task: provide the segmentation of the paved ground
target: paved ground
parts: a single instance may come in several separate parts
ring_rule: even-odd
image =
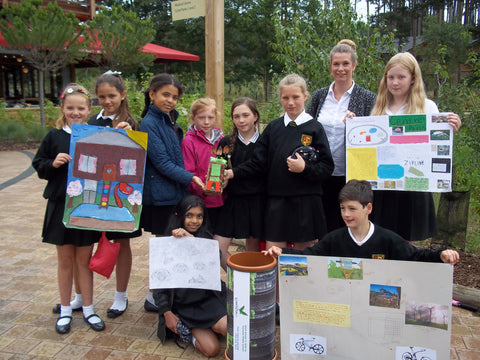
[[[95,309],[106,321],[106,331],[98,333],[91,330],[82,318],[81,313],[74,313],[71,333],[62,336],[55,332],[54,326],[57,315],[51,313],[52,306],[59,301],[56,280],[56,253],[53,246],[41,242],[41,230],[45,205],[45,201],[41,196],[45,182],[29,171],[30,157],[24,152],[0,152],[0,223],[4,229],[4,234],[0,242],[0,359],[110,359],[161,360],[206,359],[189,345],[184,351],[171,342],[161,345],[156,336],[157,315],[143,311],[143,303],[148,287],[148,234],[131,242],[134,255],[132,275],[128,291],[129,307],[125,314],[114,320],[108,319],[104,313],[111,303],[115,287],[114,274],[109,281],[100,276],[95,275]],[[480,360],[480,318],[465,310],[453,308],[451,360]],[[224,359],[222,353],[214,359]],[[236,251],[235,245],[231,250]]]

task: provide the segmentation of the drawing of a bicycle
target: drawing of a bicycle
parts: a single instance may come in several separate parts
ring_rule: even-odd
[[[425,349],[421,349],[417,351],[414,351],[414,347],[410,347],[411,351],[412,352],[406,352],[402,354],[402,360],[431,360],[429,357],[425,356],[417,357],[417,353],[423,352],[427,350]]]
[[[313,350],[313,352],[317,354],[321,354],[324,352],[324,348],[321,344],[315,343],[315,339],[314,338],[312,339],[306,340],[302,337],[296,342],[295,347],[297,351],[303,352],[308,346],[308,350]]]

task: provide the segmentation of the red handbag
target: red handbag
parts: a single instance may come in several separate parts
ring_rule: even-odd
[[[115,266],[117,258],[120,248],[120,244],[111,242],[107,238],[105,232],[102,232],[95,254],[91,257],[89,265],[90,270],[104,276],[109,279],[112,272]]]

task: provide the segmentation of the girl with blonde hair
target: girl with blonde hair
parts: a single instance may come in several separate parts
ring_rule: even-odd
[[[186,170],[199,177],[203,183],[205,183],[211,157],[216,157],[216,150],[219,143],[223,137],[223,133],[220,129],[215,127],[218,114],[216,103],[214,99],[206,97],[195,100],[192,104],[190,110],[190,116],[191,124],[186,133],[181,145]],[[223,198],[221,194],[215,195],[206,195],[201,187],[195,184],[189,184],[189,193],[199,196],[205,204],[210,220],[209,226],[212,233],[215,228],[216,222],[220,209],[223,205]]]
[[[274,245],[284,248],[288,242],[293,242],[294,248],[302,249],[312,245],[316,239],[321,239],[327,232],[322,202],[324,181],[331,175],[333,164],[327,138],[321,124],[305,111],[305,103],[309,95],[305,80],[297,74],[289,74],[280,81],[278,88],[280,101],[284,111],[284,115],[270,122],[265,129],[259,139],[252,158],[226,171],[226,179],[266,178],[266,200],[264,229],[267,249]],[[314,156],[303,156],[302,152],[305,148],[314,149]]]
[[[57,119],[56,128],[50,130],[44,138],[32,162],[33,168],[37,171],[39,178],[48,180],[43,195],[47,199],[47,203],[42,233],[43,242],[55,245],[57,253],[57,277],[60,299],[60,303],[57,307],[59,315],[55,327],[57,333],[64,334],[70,332],[72,320],[72,307],[70,302],[74,277],[75,272],[78,286],[83,300],[78,310],[83,310],[83,316],[86,323],[95,331],[101,331],[105,329],[105,325],[102,319],[95,313],[93,305],[93,274],[89,267],[94,243],[98,242],[99,233],[95,231],[66,228],[62,221],[64,212],[68,173],[68,164],[73,158],[69,155],[72,126],[74,123],[85,124],[91,109],[90,96],[87,90],[81,85],[74,83],[70,83],[61,94],[60,102],[61,116]]]
[[[421,71],[417,61],[414,56],[409,53],[399,53],[392,57],[387,64],[381,81],[376,103],[371,115],[391,115],[423,113],[439,113],[438,107],[434,102],[426,97]],[[437,234],[437,226],[433,198],[431,193],[407,191],[378,191],[374,191],[375,197],[372,216],[373,222],[397,233],[407,240],[412,241],[424,240]],[[461,120],[457,114],[450,113],[447,120],[455,132],[461,127]]]
[[[427,99],[421,72],[418,62],[412,54],[406,52],[404,53],[399,53],[392,57],[386,66],[380,85],[375,106],[372,111],[372,115],[383,115],[390,111],[405,105],[404,113],[409,114],[435,112],[430,110],[438,110],[432,100]],[[397,66],[402,68],[411,73],[412,81],[409,87],[409,92],[401,96],[395,96],[388,90],[387,85],[388,82],[387,77],[390,70]]]

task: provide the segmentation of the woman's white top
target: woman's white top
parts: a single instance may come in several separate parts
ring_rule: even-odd
[[[342,96],[339,101],[335,98],[333,89],[334,81],[330,86],[327,95],[317,118],[324,128],[329,144],[335,167],[332,176],[345,176],[346,161],[345,160],[345,124],[343,121],[348,110],[351,94],[355,85],[354,80],[352,85]]]

